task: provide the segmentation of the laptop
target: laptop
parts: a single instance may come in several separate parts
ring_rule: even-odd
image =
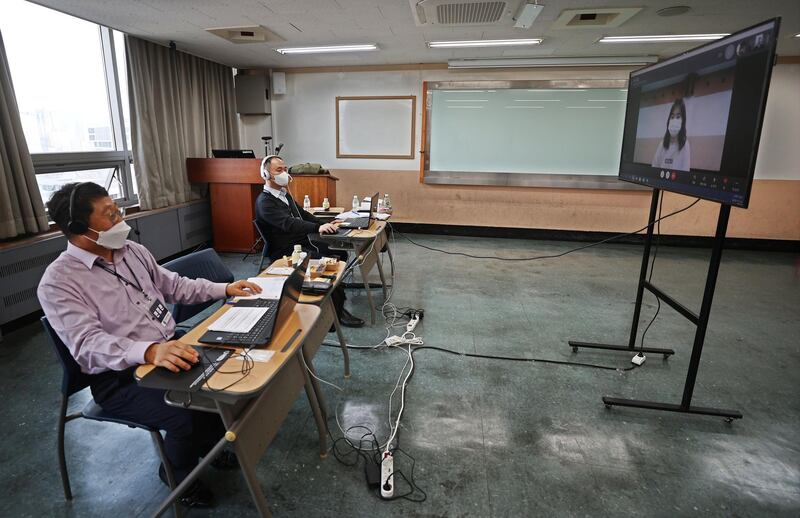
[[[256,158],[253,150],[249,149],[235,149],[212,149],[212,156],[215,158]]]
[[[368,229],[371,223],[374,218],[374,214],[377,210],[377,206],[379,197],[379,193],[377,192],[371,197],[370,201],[369,214],[365,217],[360,217],[343,221],[339,226],[335,235],[342,235],[347,234],[350,230],[359,229]]]
[[[260,315],[255,323],[246,330],[236,332],[207,330],[198,341],[205,344],[242,346],[247,347],[258,347],[265,346],[270,340],[278,322],[284,322],[292,312],[299,299],[308,262],[307,257],[284,282],[279,300],[257,299],[249,299],[239,300],[226,314],[236,309],[245,309],[244,313],[252,313]]]

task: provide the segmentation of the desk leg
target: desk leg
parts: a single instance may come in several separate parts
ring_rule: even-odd
[[[368,270],[361,264],[359,268],[363,281],[365,291],[370,308],[371,318],[371,324],[375,325],[376,321],[376,311],[373,302],[370,289],[368,275]]]
[[[318,409],[324,422],[327,423],[327,413],[326,405],[322,391],[318,381],[314,376],[318,376],[311,359],[307,353],[303,350],[303,359],[305,359],[308,369],[313,376],[309,376],[309,372],[306,372],[306,376],[314,391],[316,407],[312,403],[312,410]],[[325,428],[327,431],[327,425],[326,423]]]
[[[228,442],[224,435],[203,459],[187,476],[166,498],[161,504],[153,516],[158,517],[167,511],[170,507],[179,497],[194,481],[198,479],[199,475],[220,453],[225,447]],[[261,516],[270,516],[268,506],[267,509],[267,514]],[[241,464],[241,456],[239,461]],[[261,497],[263,500],[263,493]],[[256,499],[255,495],[252,496]]]
[[[259,515],[264,518],[271,518],[271,513],[267,502],[261,489],[260,482],[256,476],[254,463],[238,448],[234,447],[241,470],[244,477],[252,498],[256,505]],[[233,445],[236,446],[236,441]]]
[[[302,349],[296,354],[302,354],[303,358],[297,360],[304,361],[306,366],[308,366],[308,370],[303,370],[305,381],[305,388],[306,392],[318,430],[320,446],[319,454],[321,459],[327,458],[327,427],[326,418],[323,414],[322,405],[322,394],[319,385],[312,382],[317,381],[309,375],[309,371],[314,372],[312,369],[311,360]]]
[[[382,263],[380,255],[380,251],[377,251],[376,262],[379,274],[381,280],[384,299],[388,298],[387,285],[384,273],[382,266]]]
[[[341,329],[341,326],[332,301],[329,296],[327,299],[327,304],[329,304],[329,311],[331,311],[333,315],[333,324],[339,340],[342,350],[344,361],[344,377],[349,379],[351,375],[350,370],[349,352],[345,338]]]

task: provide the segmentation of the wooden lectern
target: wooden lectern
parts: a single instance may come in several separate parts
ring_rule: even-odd
[[[211,209],[214,249],[221,252],[248,252],[258,237],[252,222],[255,218],[255,202],[263,188],[264,182],[260,175],[260,159],[237,159],[187,158],[187,173],[189,181],[195,183],[208,183]],[[301,207],[305,195],[309,195],[313,206],[321,206],[323,198],[327,197],[332,207],[336,205],[336,184],[337,178],[329,174],[292,174],[293,180],[289,187],[290,193]]]

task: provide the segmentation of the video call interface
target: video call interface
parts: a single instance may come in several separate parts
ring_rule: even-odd
[[[776,37],[776,23],[772,21],[631,74],[619,179],[746,207],[752,175],[766,89]]]

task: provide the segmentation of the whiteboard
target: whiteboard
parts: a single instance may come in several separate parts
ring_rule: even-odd
[[[495,173],[525,173],[618,176],[626,100],[626,88],[591,88],[571,89],[511,88],[490,90],[433,90],[432,95],[429,154],[431,171],[445,171]]]
[[[381,97],[336,97],[336,158],[372,158],[395,159],[414,159],[416,96],[383,96]]]

